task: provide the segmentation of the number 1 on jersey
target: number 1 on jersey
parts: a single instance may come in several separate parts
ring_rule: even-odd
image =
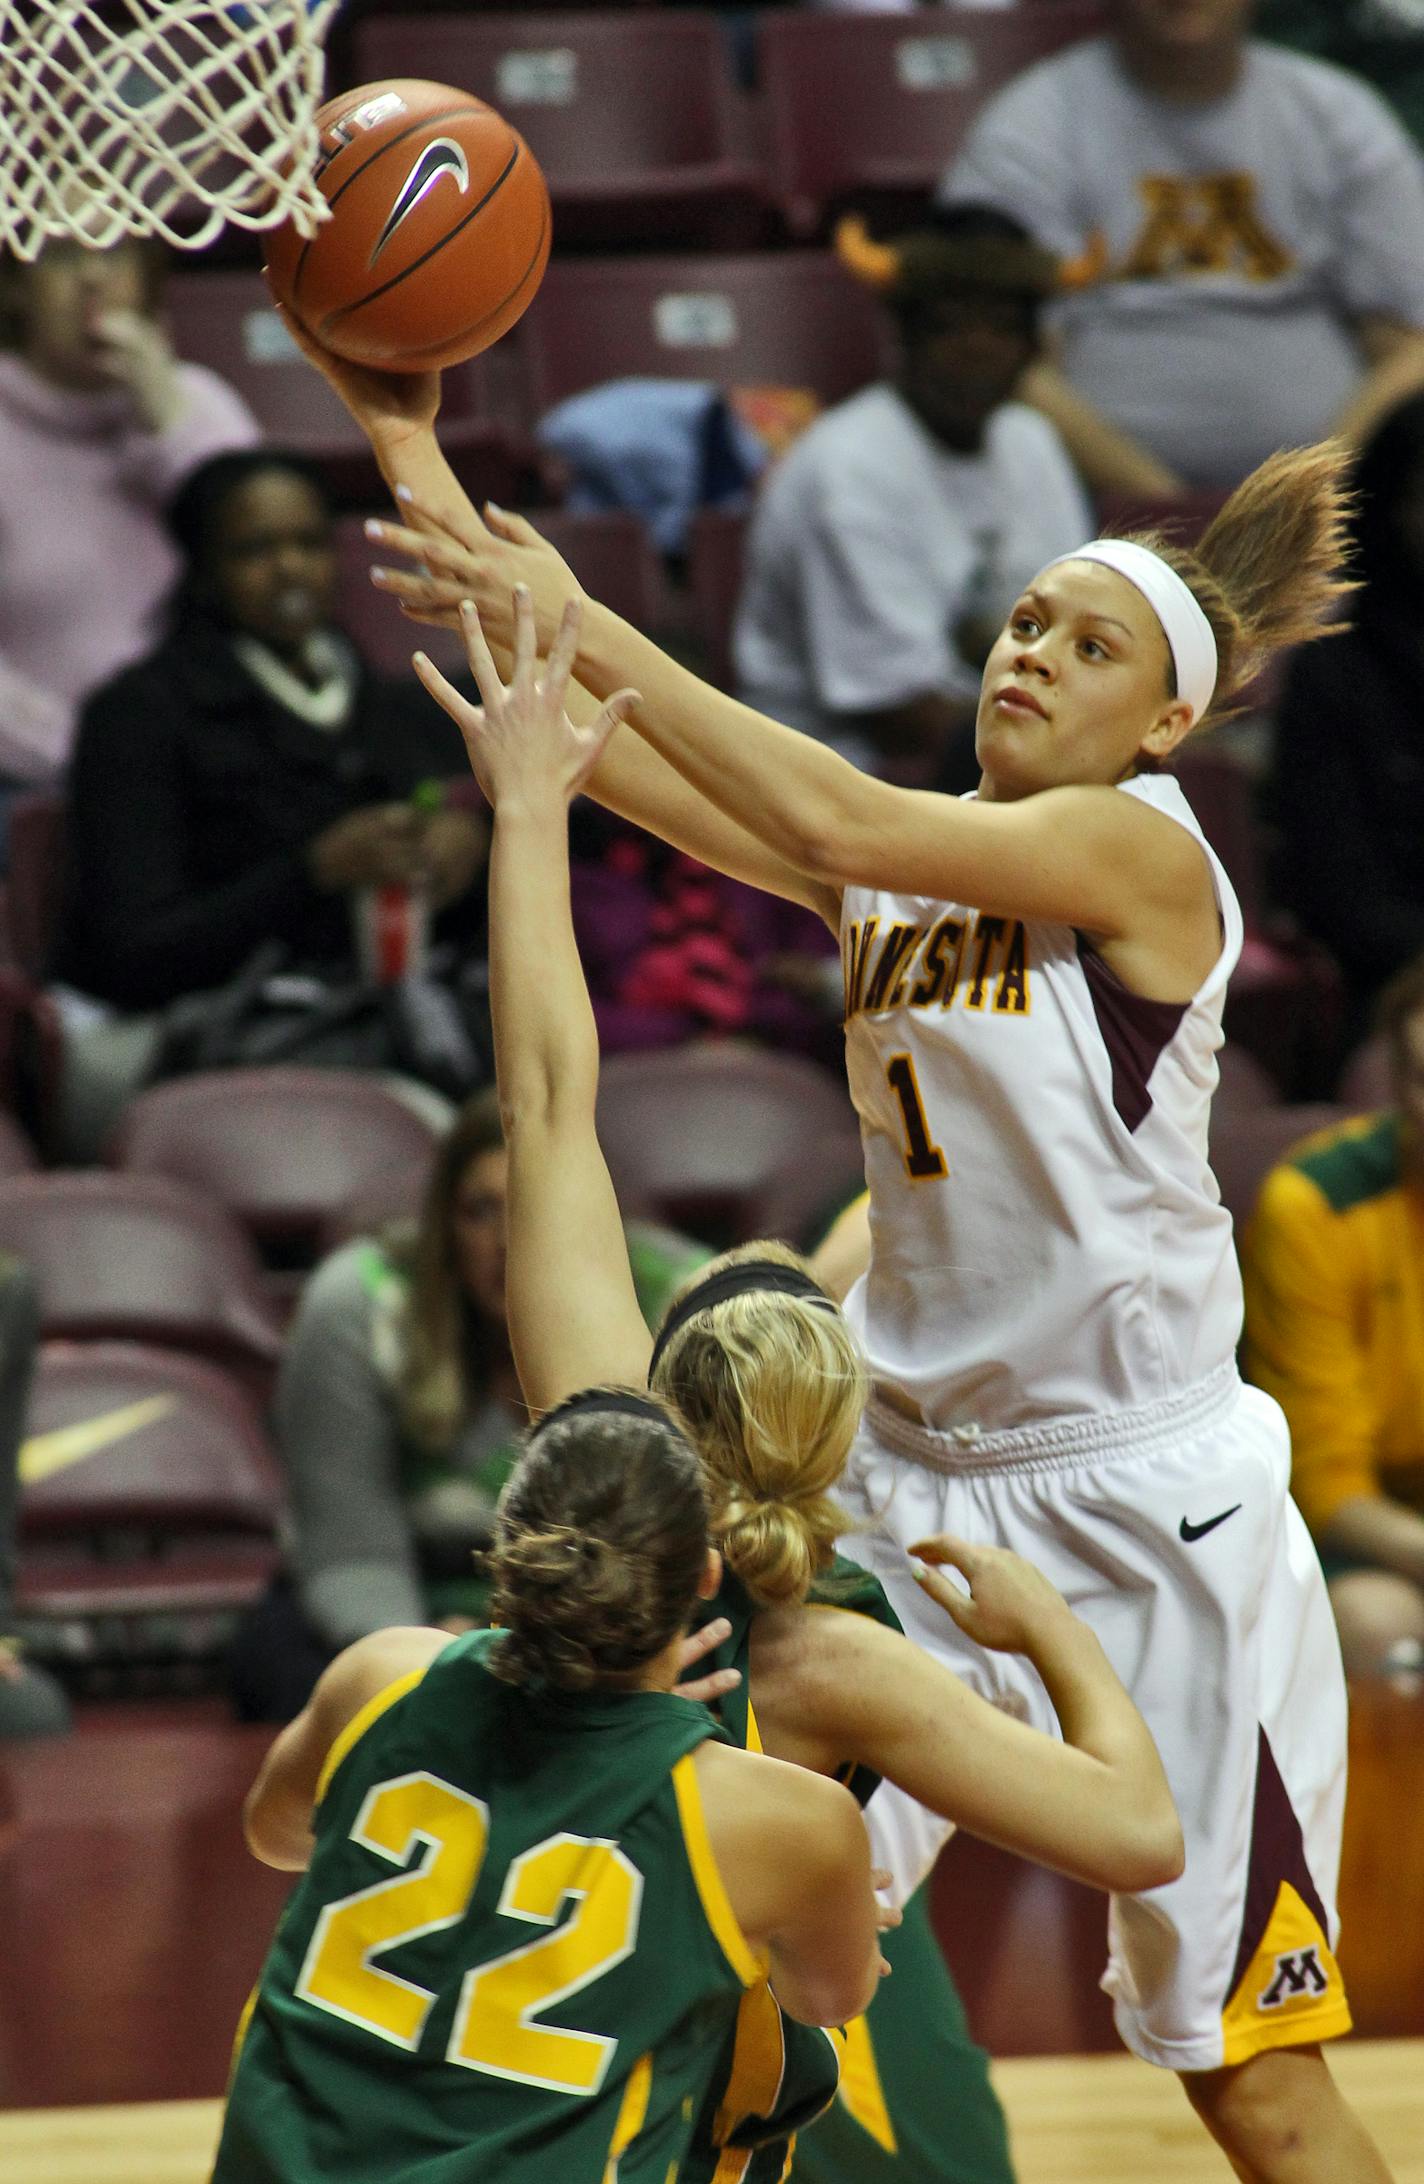
[[[949,1171],[941,1148],[932,1141],[911,1054],[902,1051],[890,1057],[886,1066],[887,1079],[901,1109],[905,1140],[904,1160],[907,1173],[914,1180],[944,1179]]]

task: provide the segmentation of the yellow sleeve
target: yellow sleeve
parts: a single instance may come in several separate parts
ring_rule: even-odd
[[[1244,1366],[1247,1377],[1275,1397],[1287,1415],[1292,1441],[1292,1492],[1317,1539],[1339,1507],[1350,1498],[1382,1495],[1377,1455],[1379,1421],[1354,1302],[1359,1269],[1346,1224],[1301,1170],[1284,1164],[1269,1174],[1242,1242],[1245,1313]]]

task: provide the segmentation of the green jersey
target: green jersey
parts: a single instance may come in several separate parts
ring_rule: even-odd
[[[796,2134],[826,2110],[840,2086],[846,2039],[783,2017],[764,1985],[745,1997],[689,2149],[680,2184],[776,2184],[787,2170]],[[738,1668],[742,1682],[718,1703],[722,1724],[736,1744],[761,1750],[751,1695],[751,1637],[757,1609],[737,1579],[728,1571],[716,1598],[704,1605],[699,1621],[723,1615],[732,1623],[731,1634],[703,1667]],[[877,1579],[839,1555],[828,1572],[815,1582],[807,1605],[867,1615],[897,1631],[902,1628]],[[848,1766],[841,1777],[863,1806],[881,1778],[867,1767]]]
[[[674,2177],[743,1993],[762,1976],[734,1918],[708,1845],[692,1753],[718,1730],[706,1710],[667,1693],[542,1693],[500,1682],[487,1663],[502,1634],[484,1630],[454,1641],[428,1666],[374,1698],[332,1747],[318,1792],[313,1855],[278,1928],[239,2048],[214,2177],[218,2184],[661,2184]]]

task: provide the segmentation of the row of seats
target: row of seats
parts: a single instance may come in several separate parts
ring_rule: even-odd
[[[949,5],[908,16],[774,9],[757,14],[754,31],[757,93],[746,101],[733,85],[728,40],[709,12],[666,10],[591,14],[390,12],[359,24],[349,42],[350,84],[413,76],[456,85],[490,102],[519,127],[549,178],[559,246],[689,241],[724,250],[754,244],[778,229],[801,238],[823,231],[828,217],[846,200],[915,201],[932,188],[985,98],[1022,69],[1101,26],[1099,0],[1064,0],[1001,11],[959,6]]]

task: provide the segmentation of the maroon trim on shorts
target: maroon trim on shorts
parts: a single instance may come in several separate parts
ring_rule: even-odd
[[[1149,1079],[1161,1055],[1181,1025],[1189,1004],[1155,1001],[1131,992],[1085,939],[1077,935],[1077,952],[1099,1029],[1111,1063],[1113,1105],[1129,1131],[1135,1132],[1152,1108]]]
[[[1222,2006],[1228,2006],[1264,1937],[1283,1881],[1289,1882],[1314,1915],[1328,1946],[1329,1930],[1324,1906],[1308,1868],[1301,1829],[1264,1730],[1260,1727],[1251,1841],[1241,1934],[1236,1959]]]

